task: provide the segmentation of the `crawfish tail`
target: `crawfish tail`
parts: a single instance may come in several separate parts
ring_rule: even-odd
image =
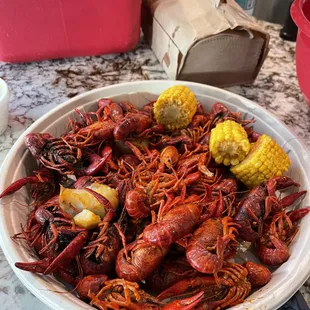
[[[281,265],[283,263],[288,260],[289,256],[289,251],[287,245],[282,240],[278,239],[272,235],[270,235],[270,240],[272,243],[273,247],[271,248],[266,245],[260,241],[258,241],[256,251],[260,261],[266,265],[275,266]]]
[[[130,256],[129,260],[126,259],[125,250],[124,248],[118,253],[116,261],[116,272],[119,277],[132,282],[139,282],[145,279],[159,266],[169,250],[169,248],[162,247],[154,245],[150,245],[142,240],[137,240],[127,246],[126,249]]]
[[[154,224],[150,224],[144,229],[143,236],[144,241],[155,244],[163,246],[168,247],[173,243],[182,238],[186,235],[190,233],[194,227],[198,224],[200,216],[200,210],[196,204],[189,203],[184,205],[178,206],[167,212],[160,221]]]
[[[219,220],[209,219],[202,224],[194,233],[192,237],[186,250],[186,256],[191,266],[200,272],[205,273],[212,273],[216,272],[223,266],[224,258],[224,254],[225,244],[223,238],[223,226]],[[215,253],[210,252],[209,248],[215,248]]]
[[[130,217],[131,217],[138,220],[147,217],[151,214],[151,209],[147,204],[147,195],[142,191],[136,190],[138,189],[134,189],[129,191],[128,191],[126,195],[125,207]]]
[[[243,264],[243,266],[247,269],[248,273],[247,277],[253,288],[265,286],[270,280],[271,278],[271,273],[267,267],[248,261]]]

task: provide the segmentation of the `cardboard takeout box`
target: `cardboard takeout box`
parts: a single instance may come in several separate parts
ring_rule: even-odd
[[[142,28],[146,39],[164,68],[169,78],[174,79],[199,82],[222,87],[254,82],[268,52],[269,34],[262,29],[253,18],[249,16],[232,0],[143,0],[142,11]]]

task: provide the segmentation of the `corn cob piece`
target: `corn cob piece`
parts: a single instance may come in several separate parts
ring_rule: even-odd
[[[163,125],[165,129],[172,130],[186,128],[190,123],[197,110],[198,103],[193,92],[189,88],[185,86],[180,85],[176,85],[169,88],[161,93],[154,105],[154,115],[157,122]]]
[[[244,128],[240,124],[230,120],[228,120],[223,122],[216,125],[216,127],[211,130],[210,143],[209,145],[211,153],[213,157],[217,163],[222,163],[227,166],[232,165],[236,165],[244,159],[250,150],[251,146],[246,132]]]
[[[251,188],[269,179],[274,176],[281,176],[283,172],[288,170],[291,162],[288,156],[282,148],[270,137],[264,134],[260,136],[245,159],[239,164],[231,168],[231,170],[235,175],[241,181],[250,188]]]

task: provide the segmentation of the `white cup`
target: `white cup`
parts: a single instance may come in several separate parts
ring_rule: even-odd
[[[0,135],[7,129],[8,123],[8,106],[10,94],[10,90],[8,86],[4,80],[0,78]]]

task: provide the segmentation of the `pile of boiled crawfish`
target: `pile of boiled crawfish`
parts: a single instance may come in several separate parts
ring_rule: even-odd
[[[27,135],[25,143],[38,163],[38,168],[33,175],[16,181],[3,192],[0,197],[12,194],[26,184],[31,186],[32,208],[26,224],[14,238],[22,239],[41,259],[34,262],[18,262],[15,266],[23,270],[46,275],[53,274],[56,278],[73,285],[75,291],[81,299],[100,309],[223,309],[243,302],[254,289],[265,285],[271,279],[271,273],[266,266],[279,266],[289,259],[289,246],[298,230],[298,221],[309,212],[309,207],[290,211],[290,207],[305,196],[305,190],[282,197],[277,191],[291,187],[299,187],[298,183],[286,176],[274,177],[250,190],[236,180],[227,167],[214,163],[208,148],[211,129],[218,123],[228,119],[236,121],[244,126],[252,143],[260,136],[251,126],[254,120],[244,120],[239,112],[230,112],[222,103],[215,103],[209,113],[200,104],[189,126],[185,129],[169,132],[156,122],[153,115],[153,101],[146,105],[141,110],[126,102],[115,102],[109,99],[99,99],[97,111],[84,113],[76,109],[77,120],[70,119],[66,133],[60,137],[54,137],[47,133],[32,133]],[[86,189],[105,207],[106,215],[96,228],[88,230],[76,225],[72,218],[59,205],[60,184],[68,188]],[[93,182],[107,185],[117,190],[119,198],[119,206],[115,209],[105,197],[87,188]],[[247,261],[235,262],[236,254],[244,244],[249,244],[262,264]]]

